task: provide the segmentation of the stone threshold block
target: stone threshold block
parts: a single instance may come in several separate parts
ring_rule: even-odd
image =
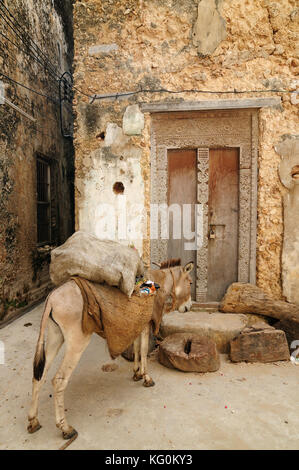
[[[220,357],[215,343],[211,340],[205,337],[188,333],[176,333],[165,338],[159,346],[158,358],[160,363],[168,368],[177,369],[184,372],[201,372],[201,373],[217,371],[220,366]]]
[[[264,362],[262,363],[281,361],[290,359],[290,353],[285,333],[270,326],[260,328],[253,326],[249,328],[246,328],[235,338],[230,342],[230,358],[232,362]]]
[[[247,327],[248,321],[247,315],[241,314],[234,314],[213,312],[213,313],[199,311],[182,313],[175,311],[163,316],[160,328],[160,334],[163,339],[172,334],[177,333],[193,333],[210,339],[215,342],[219,353],[229,353],[230,341],[234,338],[239,335],[242,330]]]

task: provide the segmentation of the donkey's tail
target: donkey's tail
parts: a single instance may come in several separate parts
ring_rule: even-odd
[[[52,310],[51,303],[49,299],[50,295],[46,299],[44,310],[42,317],[39,336],[37,344],[36,349],[33,366],[33,375],[35,379],[39,381],[42,377],[44,370],[46,358],[45,353],[45,345],[44,338],[47,321],[50,315]]]

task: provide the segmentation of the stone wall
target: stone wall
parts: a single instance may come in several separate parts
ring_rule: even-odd
[[[76,118],[75,129],[76,173],[76,227],[96,231],[96,212],[101,202],[113,202],[116,212],[121,196],[113,192],[114,182],[123,182],[129,206],[140,201],[145,207],[149,218],[150,176],[151,118],[149,113],[144,114],[144,127],[128,133],[123,120],[129,111],[135,110],[137,123],[142,121],[136,105],[153,102],[180,102],[232,98],[281,97],[282,107],[260,109],[259,114],[257,284],[277,298],[282,297],[281,278],[281,258],[283,231],[282,197],[283,191],[278,174],[279,157],[274,148],[284,134],[298,134],[296,97],[293,93],[298,85],[299,60],[297,51],[299,13],[295,0],[284,0],[277,2],[266,0],[247,1],[241,0],[127,0],[91,0],[76,2],[74,6],[75,69],[74,76],[77,91],[75,99]],[[110,98],[90,100],[87,95],[105,95],[135,91],[137,94]],[[149,241],[147,237],[142,244],[137,244],[145,259],[149,261]],[[249,92],[240,94],[224,93],[235,89]],[[203,94],[191,90],[210,90]],[[284,94],[278,90],[291,91]],[[255,93],[260,89],[265,93]]]
[[[279,168],[280,179],[286,190],[283,200],[284,230],[282,257],[282,281],[283,293],[288,302],[299,304],[299,235],[298,226],[299,204],[299,135],[295,136],[284,136],[283,140],[275,148],[276,152],[282,157]]]
[[[73,231],[73,145],[71,140],[62,137],[60,127],[58,87],[58,79],[61,73],[71,69],[73,49],[72,16],[72,2],[58,0],[52,1],[15,0],[3,2],[10,12],[4,9],[0,18],[0,71],[7,76],[0,76],[0,80],[4,83],[6,98],[34,118],[34,122],[6,104],[0,105],[0,295],[0,322],[14,316],[23,308],[44,297],[50,287],[48,269],[50,247],[37,247],[37,204],[36,159],[37,155],[47,158],[51,166],[51,181],[52,197],[55,189],[56,196],[51,202],[51,228],[53,245],[62,243]],[[49,66],[45,65],[45,61],[50,61]]]

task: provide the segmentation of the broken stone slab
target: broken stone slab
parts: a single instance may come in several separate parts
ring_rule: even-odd
[[[113,44],[100,44],[94,45],[89,47],[88,52],[89,55],[92,56],[104,55],[105,56],[117,51],[119,47],[118,46],[116,43],[111,43]]]
[[[230,342],[230,359],[234,362],[274,362],[278,361],[289,360],[290,354],[288,345],[285,333],[270,326],[259,328],[258,325],[248,328],[246,328],[235,338]]]
[[[208,338],[190,333],[177,333],[166,337],[159,346],[158,357],[160,363],[166,367],[186,372],[210,372],[217,371],[220,366],[220,357],[215,342]]]
[[[280,320],[274,327],[278,328],[286,332],[289,345],[293,341],[299,339],[299,306],[294,304],[279,300],[274,299],[259,288],[251,284],[233,283],[228,289],[220,304],[219,310],[222,312],[232,312],[240,314],[250,313],[268,316],[275,319]]]
[[[124,114],[123,117],[123,131],[125,135],[133,136],[134,135],[141,135],[144,128],[144,116],[142,112],[140,110],[138,105],[129,105],[126,109]]]
[[[230,341],[240,333],[247,325],[247,319],[246,315],[238,314],[219,313],[197,312],[191,312],[181,313],[176,311],[163,316],[160,328],[160,334],[163,339],[175,333],[191,333],[208,338],[215,342],[217,348],[220,353],[228,353],[229,349]]]
[[[198,54],[203,56],[210,55],[215,51],[218,46],[226,37],[226,23],[224,19],[220,14],[218,10],[218,0],[200,0],[198,3],[198,16],[193,28],[193,42],[194,46],[197,46]]]

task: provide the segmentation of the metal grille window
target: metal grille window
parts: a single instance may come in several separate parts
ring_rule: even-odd
[[[37,158],[37,241],[39,245],[45,244],[51,242],[51,231],[50,194],[50,165],[44,160]]]

